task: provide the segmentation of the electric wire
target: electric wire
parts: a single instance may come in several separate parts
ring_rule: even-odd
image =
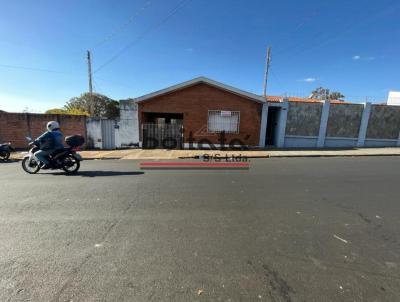
[[[127,45],[120,50],[109,59],[106,61],[95,70],[94,73],[96,73],[114,61],[120,56],[144,38],[151,32],[157,29],[165,23],[183,8],[188,3],[193,0],[182,0],[161,20],[157,23],[143,31],[137,38]]]

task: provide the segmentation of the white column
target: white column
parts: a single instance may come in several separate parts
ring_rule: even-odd
[[[286,126],[287,120],[287,116],[289,107],[289,103],[288,100],[284,100],[281,107],[279,118],[279,130],[278,135],[277,146],[278,148],[282,148],[284,147],[285,137]]]
[[[323,105],[320,123],[319,135],[318,136],[317,147],[319,148],[323,148],[325,144],[325,140],[327,127],[329,114],[330,104],[329,100],[325,100]]]
[[[268,112],[268,105],[269,104],[265,103],[262,105],[261,122],[260,129],[259,146],[260,148],[264,148],[265,146],[266,130],[267,126]]]
[[[397,142],[397,146],[400,147],[400,131],[399,134]]]
[[[358,138],[357,147],[363,147],[365,143],[366,136],[368,124],[369,119],[371,110],[371,103],[366,103],[363,111],[360,125],[359,134]]]

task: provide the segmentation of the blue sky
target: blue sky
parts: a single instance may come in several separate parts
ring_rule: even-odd
[[[361,102],[366,100],[376,102],[386,100],[388,90],[400,90],[400,3],[396,0],[366,1],[325,1],[321,0],[289,1],[188,0],[182,4],[182,0],[78,1],[29,0],[9,1],[1,0],[0,21],[0,109],[10,111],[20,111],[27,107],[33,112],[63,106],[67,100],[87,90],[86,49],[92,49],[94,76],[94,89],[115,99],[134,97],[202,75],[248,91],[261,94],[263,78],[265,54],[267,45],[272,46],[272,59],[268,90],[271,95],[291,95],[304,96],[319,85],[340,91],[350,100]],[[8,67],[4,65],[48,70],[44,71]],[[181,8],[165,20],[177,6]]]

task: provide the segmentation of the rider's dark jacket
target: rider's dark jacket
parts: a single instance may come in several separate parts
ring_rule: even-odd
[[[60,149],[64,148],[63,144],[62,143],[63,135],[61,131],[59,130],[55,130],[53,131],[47,131],[40,136],[35,140],[35,143],[39,143],[40,149],[48,151]]]

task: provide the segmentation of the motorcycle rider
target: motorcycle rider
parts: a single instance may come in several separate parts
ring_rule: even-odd
[[[47,124],[47,130],[32,143],[40,145],[40,150],[34,153],[34,156],[37,161],[42,164],[41,168],[43,169],[50,168],[50,164],[48,156],[54,152],[59,149],[63,149],[64,147],[62,143],[63,138],[63,134],[60,129],[59,123],[55,121],[49,121]]]

